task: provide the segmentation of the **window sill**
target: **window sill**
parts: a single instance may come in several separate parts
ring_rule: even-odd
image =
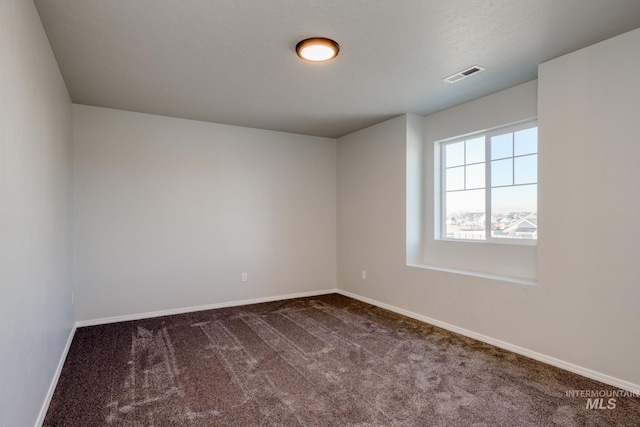
[[[461,269],[444,267],[426,264],[406,264],[410,267],[419,268],[464,275],[501,281],[530,286],[537,286],[537,280],[528,278],[487,273]]]

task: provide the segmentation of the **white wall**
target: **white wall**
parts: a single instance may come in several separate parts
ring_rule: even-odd
[[[336,288],[336,140],[74,105],[74,152],[77,320],[95,319]],[[242,272],[248,272],[248,282],[240,282]]]
[[[640,169],[637,164],[640,158],[636,127],[640,87],[635,80],[640,70],[640,58],[635,53],[640,42],[640,29],[541,65],[539,79],[539,221],[541,228],[537,251],[537,285],[533,286],[405,266],[405,230],[415,228],[411,214],[407,225],[405,214],[407,135],[411,135],[415,126],[413,117],[401,117],[338,139],[338,287],[343,290],[575,365],[639,388],[640,380],[637,357],[640,352],[640,336],[636,329],[638,311],[640,307],[640,267],[636,247],[640,237],[640,230],[634,220],[640,210]],[[484,114],[480,107],[484,102],[475,103],[438,113],[438,124],[430,117],[424,118],[425,138],[430,124],[439,126],[457,116],[462,107],[471,116]],[[361,280],[361,270],[367,270],[367,280]],[[512,93],[524,89],[517,87],[506,91]],[[415,248],[415,242],[409,240],[408,248]],[[409,171],[415,170],[415,164],[409,162]],[[498,92],[488,98],[506,96]],[[409,196],[416,190],[409,187]]]
[[[383,301],[389,301],[395,295],[396,277],[402,281],[405,269],[405,174],[405,141],[408,130],[408,116],[400,116],[338,139],[337,171],[338,199],[338,288]],[[361,279],[361,270],[367,271],[367,281]]]
[[[70,210],[71,206],[71,103],[33,2],[20,0],[3,0],[0,4],[0,426],[29,426],[35,423],[70,334],[73,325]]]
[[[549,299],[546,320],[565,341],[556,351],[559,357],[640,384],[638,315],[640,311],[640,229],[638,220],[640,209],[640,141],[638,130],[640,87],[636,78],[640,73],[640,29],[628,33],[541,65],[539,69],[539,136],[543,143],[540,147],[540,211],[545,213],[540,219],[539,265],[538,270],[540,285]]]

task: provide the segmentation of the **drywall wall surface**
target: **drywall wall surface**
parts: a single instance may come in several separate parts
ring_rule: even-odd
[[[338,139],[337,173],[338,187],[338,282],[341,289],[380,300],[385,302],[394,292],[391,285],[387,288],[386,283],[393,283],[404,274],[405,256],[405,184],[404,180],[405,160],[405,141],[407,134],[408,116],[403,115]],[[362,271],[366,272],[366,280],[362,278]]]
[[[336,140],[187,120],[78,105],[74,105],[74,152],[77,315],[81,321],[336,288]],[[243,273],[247,273],[247,282],[241,281]]]
[[[434,126],[449,123],[454,132],[451,136],[493,126],[535,116],[535,82],[530,82],[438,114],[441,124],[435,121],[410,115],[402,116],[338,139],[338,282],[341,289],[459,326],[486,332],[495,326],[498,331],[510,331],[511,325],[492,320],[489,315],[492,311],[491,303],[482,306],[481,301],[509,297],[521,300],[534,291],[535,287],[408,266],[407,262],[421,264],[422,236],[417,235],[429,227],[419,223],[424,217],[424,212],[414,212],[425,207],[427,175],[433,174],[433,169],[427,167],[421,156],[426,157],[425,151],[432,149],[434,141],[447,133],[440,128],[441,133],[434,137]],[[513,100],[524,95],[525,99],[519,115],[507,114],[489,121],[471,123],[466,130],[457,123],[466,116],[475,121],[487,106],[506,100]],[[469,297],[471,301],[468,308],[464,303]],[[362,279],[362,270],[366,271],[366,280]],[[514,110],[504,107],[503,113]],[[501,308],[510,312],[512,307]]]
[[[640,87],[633,80],[640,70],[639,57],[633,53],[640,42],[640,29],[543,64],[537,81],[491,95],[487,98],[509,97],[516,92],[531,100],[531,89],[538,84],[539,154],[539,235],[535,265],[537,285],[528,285],[482,277],[407,266],[407,248],[415,248],[415,242],[406,239],[407,230],[418,229],[414,216],[407,217],[405,195],[417,194],[415,188],[407,187],[407,170],[415,172],[415,164],[406,162],[411,120],[401,117],[338,139],[338,288],[343,290],[562,361],[631,384],[640,384],[637,356],[640,352],[640,336],[636,330],[640,293],[636,244],[640,236],[634,220],[640,207],[640,170],[637,165],[640,154],[635,123]],[[459,109],[467,109],[469,133],[478,127],[474,117],[487,115],[480,109],[489,98],[437,113],[439,126],[447,126],[459,133]],[[426,116],[423,136],[426,142],[434,119]],[[496,117],[496,125],[511,118],[522,119],[503,109],[504,117]],[[425,167],[425,179],[432,171]]]
[[[540,65],[539,109],[540,139],[545,142],[540,146],[540,184],[539,207],[546,215],[540,217],[541,230],[539,246],[539,283],[550,296],[549,309],[545,314],[548,327],[565,337],[566,343],[559,355],[581,365],[640,384],[638,357],[640,353],[640,333],[637,328],[640,305],[640,278],[638,213],[640,209],[640,147],[638,135],[640,88],[636,78],[640,72],[640,29],[639,29]]]
[[[30,426],[35,424],[69,337],[74,321],[71,246],[71,103],[33,2],[18,0],[8,0],[0,2],[0,426]]]

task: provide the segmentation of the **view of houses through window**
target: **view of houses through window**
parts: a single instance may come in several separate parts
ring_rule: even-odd
[[[441,239],[470,240],[527,240],[537,239],[537,126],[534,121],[448,141],[440,142],[441,162],[440,193],[442,197],[440,204]]]

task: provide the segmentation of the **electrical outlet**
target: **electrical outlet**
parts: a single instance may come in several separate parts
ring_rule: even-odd
[[[247,282],[248,280],[248,274],[245,272],[241,274],[241,281],[243,282]]]
[[[361,275],[362,280],[366,280],[366,271],[364,270],[362,270]]]

